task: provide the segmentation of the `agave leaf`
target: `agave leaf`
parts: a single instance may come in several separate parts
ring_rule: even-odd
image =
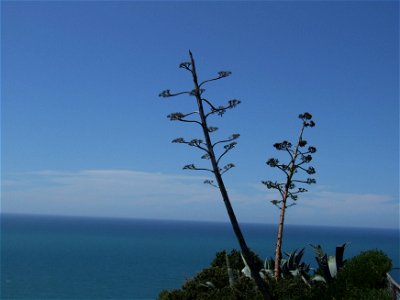
[[[251,272],[248,266],[245,266],[242,270],[242,272],[246,277],[251,278],[252,278],[251,273]]]
[[[272,278],[274,275],[274,273],[272,269],[261,269],[259,273],[260,273],[260,276],[264,279],[267,277],[264,275],[268,275],[267,276]]]
[[[264,268],[260,270],[260,276],[264,279],[266,279],[266,276],[271,277],[275,276],[274,275],[274,270],[273,268],[274,264],[274,260],[271,258],[266,258],[264,262]]]
[[[264,269],[267,270],[271,270],[273,269],[272,265],[273,267],[274,263],[273,259],[269,258],[267,258],[264,262]]]
[[[313,276],[311,280],[314,281],[318,282],[322,282],[326,283],[326,281],[324,277],[320,275],[317,275]]]
[[[251,278],[252,278],[250,269],[245,259],[242,254],[241,252],[241,256],[243,261],[245,265],[245,266],[241,271],[246,277]]]
[[[215,288],[215,286],[211,281],[207,281],[207,282],[199,284],[201,285],[201,286],[209,288]]]
[[[343,244],[336,247],[336,252],[334,256],[327,256],[327,254],[324,254],[320,245],[315,246],[311,245],[314,249],[317,256],[315,257],[322,272],[325,282],[330,282],[334,278],[335,278],[345,262],[343,259],[343,256],[345,248],[348,243]]]
[[[319,245],[314,245],[310,244],[310,245],[314,250],[317,256],[318,257],[320,258],[324,256],[324,253],[321,246]]]
[[[299,269],[294,269],[296,270],[290,270],[290,274],[293,276],[297,276],[301,274],[300,273]]]
[[[296,265],[300,265],[301,260],[304,254],[305,248],[302,249],[297,253],[295,261]]]
[[[281,259],[280,264],[281,268],[282,268],[288,263],[287,259]]]
[[[344,250],[346,246],[347,243],[345,243],[341,245],[336,247],[336,255],[334,256],[329,256],[328,263],[330,273],[333,279],[334,278],[335,278],[337,274],[337,273],[341,268],[343,265],[343,258]]]
[[[332,278],[335,278],[337,274],[338,269],[337,271],[336,257],[334,256],[329,256],[328,259],[328,265],[330,274]]]
[[[328,258],[326,254],[325,254],[321,257],[316,257],[317,263],[318,261],[319,266],[322,271],[324,276],[327,281],[331,281],[332,279],[332,278],[328,265]]]
[[[290,254],[288,258],[287,267],[288,267],[290,271],[291,270],[295,268],[297,263],[297,258],[298,252],[297,254],[297,249],[290,253]]]
[[[207,285],[210,287],[215,288],[215,286],[211,281],[207,281],[206,284]]]
[[[336,259],[337,269],[340,270],[342,268],[345,261],[343,260],[344,252],[345,249],[348,243],[345,243],[336,247]]]
[[[260,277],[264,280],[267,278],[263,271],[265,270],[263,269],[262,268],[259,272]]]
[[[311,288],[311,284],[309,283],[308,278],[307,278],[303,275],[301,275],[301,278],[306,285],[310,288]]]

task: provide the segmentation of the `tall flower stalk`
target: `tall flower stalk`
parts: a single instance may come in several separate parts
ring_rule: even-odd
[[[214,176],[214,180],[205,180],[205,183],[218,188],[222,197],[232,227],[244,257],[250,268],[252,277],[255,281],[259,290],[265,299],[272,299],[266,283],[261,277],[254,263],[250,250],[247,245],[234,212],[228,193],[223,180],[222,175],[235,166],[231,162],[221,167],[221,160],[226,154],[236,146],[239,134],[234,134],[227,138],[213,142],[211,134],[219,129],[217,127],[209,126],[209,118],[216,115],[223,116],[227,110],[235,108],[241,102],[235,99],[228,101],[227,105],[217,106],[203,96],[205,91],[204,86],[209,83],[229,76],[232,72],[226,71],[218,72],[218,76],[201,82],[199,82],[194,58],[189,50],[190,61],[181,63],[179,67],[188,71],[191,75],[194,87],[192,90],[183,92],[173,93],[169,90],[165,90],[158,95],[162,97],[171,97],[185,94],[194,97],[197,105],[198,110],[188,113],[175,112],[167,116],[172,121],[177,121],[196,124],[200,126],[203,134],[203,139],[193,139],[189,141],[180,137],[171,142],[185,144],[200,149],[203,153],[201,158],[210,161],[211,167],[200,167],[193,164],[186,165],[183,169],[192,170],[199,170],[211,172]]]
[[[308,174],[315,174],[315,168],[310,166],[307,168],[304,166],[311,162],[312,158],[312,154],[316,152],[316,148],[312,146],[305,148],[308,143],[303,139],[303,135],[305,128],[314,127],[315,123],[312,119],[312,115],[306,112],[306,113],[298,115],[302,122],[301,128],[297,142],[294,148],[292,147],[292,143],[285,141],[272,145],[278,150],[287,152],[290,159],[288,163],[282,163],[276,158],[271,158],[266,162],[270,167],[277,168],[285,174],[286,179],[284,182],[270,181],[270,180],[261,182],[269,189],[274,189],[278,190],[280,196],[280,200],[272,200],[271,203],[280,209],[280,215],[275,252],[274,273],[275,280],[279,280],[280,276],[280,264],[282,256],[282,243],[286,209],[291,206],[295,205],[298,198],[298,194],[306,192],[308,191],[304,188],[295,186],[299,184],[308,184],[308,185],[316,183],[315,178],[299,179],[294,179],[295,175],[298,171],[302,171]],[[290,204],[287,201],[292,200]]]

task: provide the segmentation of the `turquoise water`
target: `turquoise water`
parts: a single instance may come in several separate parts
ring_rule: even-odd
[[[208,266],[216,251],[237,248],[236,242],[229,224],[222,223],[113,219],[65,217],[1,215],[1,299],[154,299],[162,289],[178,288],[187,279],[193,276],[204,267]],[[344,242],[350,242],[345,254],[346,259],[364,250],[379,248],[392,258],[395,266],[400,267],[399,250],[399,230],[292,226],[285,227],[284,248],[285,252],[306,247],[305,261],[315,265],[312,248],[308,244],[321,244],[328,253],[334,253],[335,246]],[[273,255],[276,233],[276,225],[243,224],[242,227],[249,246],[263,258]]]

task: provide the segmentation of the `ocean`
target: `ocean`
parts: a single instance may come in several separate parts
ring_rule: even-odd
[[[225,223],[96,218],[2,214],[1,219],[1,282],[0,299],[9,299],[155,299],[161,290],[177,288],[203,268],[209,266],[216,252],[226,249],[239,249],[229,223]],[[287,225],[285,229],[283,245],[284,252],[306,247],[305,261],[315,267],[314,253],[309,244],[320,244],[328,254],[334,254],[336,245],[348,242],[344,258],[349,258],[363,251],[371,249],[380,249],[393,259],[393,267],[400,267],[399,248],[399,230],[391,229],[343,228]],[[250,248],[262,258],[273,255],[274,251],[277,226],[262,224],[242,224],[242,229]]]

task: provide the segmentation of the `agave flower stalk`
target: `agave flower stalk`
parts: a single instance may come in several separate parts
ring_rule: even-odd
[[[316,152],[316,148],[311,146],[304,150],[305,146],[307,145],[307,141],[303,139],[303,134],[306,127],[314,127],[315,123],[312,119],[312,115],[307,112],[298,116],[302,120],[302,124],[296,146],[292,149],[292,143],[285,141],[272,145],[278,150],[287,152],[290,159],[289,163],[280,163],[277,158],[270,158],[266,163],[271,167],[277,168],[285,174],[286,180],[283,182],[263,181],[262,183],[269,189],[274,189],[278,190],[280,196],[280,200],[272,200],[271,203],[280,209],[280,216],[278,228],[275,255],[274,276],[276,280],[279,280],[281,271],[280,265],[282,256],[282,250],[283,233],[286,209],[291,206],[295,205],[298,198],[298,194],[306,192],[308,191],[302,187],[297,188],[296,185],[300,183],[307,184],[311,184],[316,183],[315,179],[309,178],[300,180],[293,177],[300,171],[306,172],[308,174],[315,174],[316,170],[312,167],[305,168],[304,166],[312,160],[312,154]],[[294,200],[289,205],[288,200]]]
[[[210,101],[203,96],[205,90],[204,85],[210,82],[218,80],[229,76],[232,72],[226,71],[219,72],[217,77],[200,82],[199,83],[195,62],[191,51],[189,51],[190,61],[186,62],[180,64],[180,68],[185,69],[191,73],[194,89],[190,91],[173,93],[169,90],[162,91],[159,96],[164,97],[170,97],[185,94],[195,97],[197,107],[196,111],[189,113],[176,112],[167,117],[172,121],[178,121],[196,124],[201,127],[204,139],[193,139],[188,141],[183,138],[174,139],[172,142],[186,144],[189,146],[197,148],[203,152],[202,158],[210,161],[212,167],[199,167],[193,164],[186,165],[183,169],[192,170],[198,170],[207,171],[213,174],[215,180],[206,180],[203,182],[218,188],[222,197],[232,227],[244,257],[250,268],[252,277],[261,293],[265,299],[272,299],[266,283],[261,277],[253,261],[252,257],[241,230],[234,211],[226,188],[223,180],[222,175],[234,167],[234,164],[229,163],[221,167],[220,164],[222,160],[229,151],[235,148],[239,134],[234,134],[227,138],[214,142],[212,141],[211,134],[219,128],[208,125],[208,118],[215,115],[222,116],[230,109],[234,108],[241,102],[235,99],[228,101],[228,104],[223,106],[216,106]],[[217,155],[217,150],[221,146],[224,148]]]

